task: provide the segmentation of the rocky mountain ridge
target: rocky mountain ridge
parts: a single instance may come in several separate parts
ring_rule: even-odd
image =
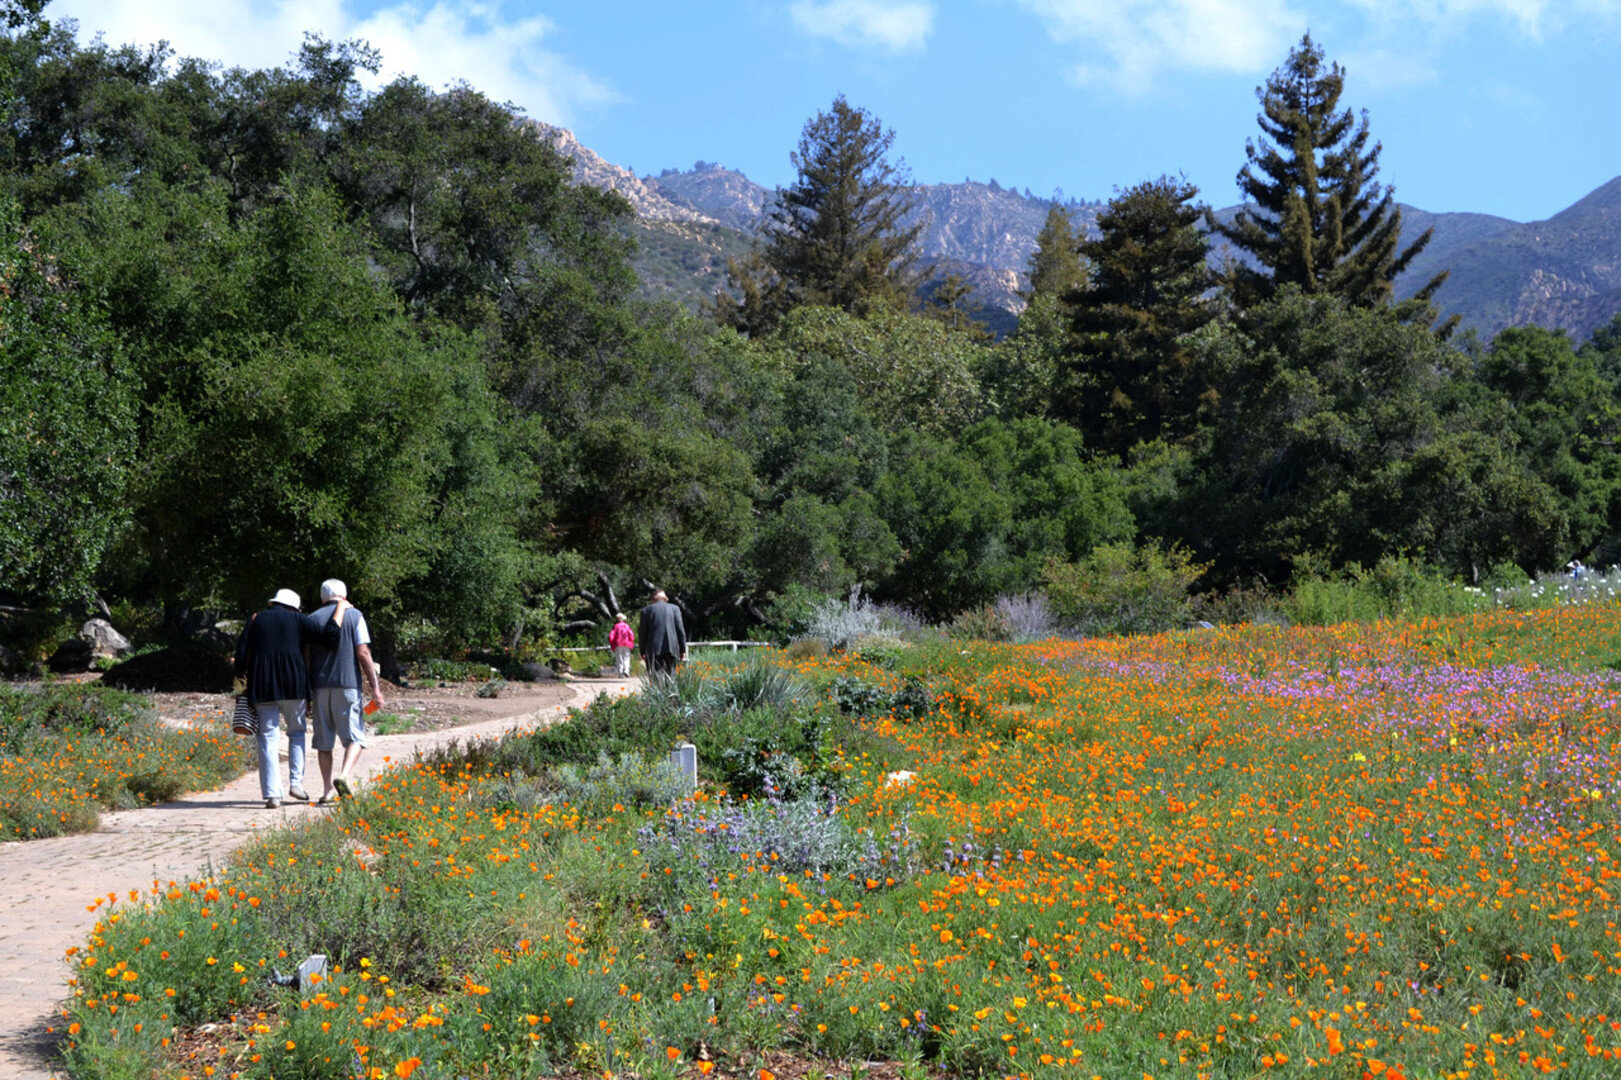
[[[1408,237],[1433,227],[1433,240],[1396,283],[1398,295],[1409,295],[1441,269],[1451,273],[1435,299],[1442,310],[1488,336],[1506,327],[1531,324],[1563,328],[1580,340],[1621,312],[1621,180],[1619,176],[1546,221],[1523,223],[1484,214],[1431,212],[1403,205],[1404,231]],[[746,252],[774,192],[735,170],[700,160],[693,168],[640,177],[601,158],[564,129],[536,122],[535,129],[574,162],[575,181],[619,191],[637,211],[644,292],[694,304],[723,286],[726,259]],[[1024,304],[1018,292],[1027,286],[1028,259],[1053,201],[988,182],[968,181],[915,186],[922,261],[966,277],[984,314],[997,330],[1009,328]],[[1079,231],[1094,232],[1101,202],[1064,201]],[[1217,217],[1229,218],[1239,207],[1220,210]]]

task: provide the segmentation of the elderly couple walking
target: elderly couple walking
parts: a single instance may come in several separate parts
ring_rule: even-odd
[[[320,586],[323,606],[309,616],[300,613],[300,597],[290,589],[280,589],[264,611],[255,615],[237,642],[236,670],[247,675],[247,696],[258,719],[258,759],[261,794],[270,810],[281,806],[278,758],[279,725],[285,721],[289,744],[289,799],[310,801],[303,784],[306,755],[306,702],[313,703],[314,738],[324,790],[317,802],[327,804],[352,794],[351,770],[355,767],[368,740],[359,696],[364,685],[378,707],[385,701],[371,654],[369,629],[361,612],[348,603],[346,584],[331,578]],[[343,746],[342,758],[334,775],[334,747]]]
[[[661,589],[654,592],[651,603],[642,609],[639,620],[640,649],[645,668],[650,675],[671,675],[687,655],[687,639],[681,610],[669,601],[666,592]],[[609,632],[609,642],[614,658],[616,673],[623,678],[631,674],[631,651],[637,646],[638,633],[632,630],[622,612]]]

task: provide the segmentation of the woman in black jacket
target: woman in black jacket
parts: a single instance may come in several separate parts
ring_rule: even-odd
[[[280,589],[264,611],[255,615],[237,643],[236,670],[247,675],[247,695],[258,719],[258,758],[261,793],[269,810],[280,806],[277,748],[280,719],[286,721],[289,744],[289,797],[303,802],[310,799],[302,784],[306,752],[305,704],[309,688],[306,661],[307,646],[314,641],[335,649],[339,643],[343,615],[349,604],[341,599],[332,617],[324,622],[299,612],[300,597],[290,589]]]

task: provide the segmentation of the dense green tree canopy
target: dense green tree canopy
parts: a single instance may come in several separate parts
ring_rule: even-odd
[[[63,274],[59,261],[39,237],[21,225],[15,204],[0,200],[0,583],[0,588],[26,599],[77,600],[88,590],[104,553],[128,517],[125,490],[132,455],[135,414],[135,379],[103,315],[81,285]]]
[[[1223,393],[1204,466],[1208,470],[1190,506],[1184,508],[1185,538],[1196,551],[1220,553],[1223,566],[1285,579],[1291,560],[1308,554],[1370,566],[1387,554],[1409,551],[1427,557],[1476,549],[1483,566],[1513,554],[1510,536],[1456,538],[1454,529],[1481,527],[1477,508],[1490,504],[1491,496],[1461,489],[1471,482],[1490,481],[1498,493],[1522,484],[1486,467],[1494,461],[1511,459],[1458,430],[1469,417],[1444,410],[1447,385],[1459,357],[1425,328],[1399,319],[1389,310],[1357,308],[1332,295],[1307,295],[1292,287],[1243,314],[1233,331],[1209,338],[1203,345]],[[1421,475],[1428,491],[1452,491],[1453,500],[1440,505],[1410,496]]]
[[[848,372],[875,419],[892,432],[915,430],[940,434],[956,433],[982,413],[981,393],[973,375],[982,347],[970,336],[955,334],[935,320],[882,307],[863,318],[825,307],[802,307],[786,318],[773,344],[787,355],[789,367],[838,363]]]
[[[931,300],[915,289],[916,218],[891,131],[841,98],[809,121],[753,260],[709,317],[635,299],[633,220],[624,199],[572,182],[569,165],[536,126],[465,85],[438,92],[409,77],[372,89],[381,58],[364,45],[310,38],[286,66],[254,71],[76,39],[16,0],[17,33],[0,35],[0,188],[11,200],[0,215],[0,577],[9,596],[54,603],[98,590],[110,598],[209,615],[257,606],[282,584],[308,591],[333,573],[350,581],[387,646],[404,629],[458,645],[512,643],[570,621],[582,602],[593,618],[662,584],[685,605],[695,633],[745,633],[778,598],[862,589],[938,619],[1053,581],[1051,569],[1144,573],[1166,542],[1219,579],[1285,581],[1296,562],[1337,565],[1406,552],[1467,576],[1621,550],[1621,460],[1616,456],[1621,320],[1576,349],[1565,336],[1526,328],[1450,346],[1388,301],[1391,277],[1410,259],[1367,126],[1338,104],[1344,75],[1307,39],[1262,91],[1263,135],[1244,174],[1256,207],[1224,231],[1244,259],[1227,306],[1214,289],[1193,185],[1166,176],[1119,192],[1084,240],[1062,207],[1049,207],[1017,331],[994,342],[976,325],[965,280],[934,271]]]
[[[1208,379],[1201,376],[1188,337],[1214,315],[1206,296],[1212,282],[1206,265],[1207,241],[1197,227],[1201,215],[1196,186],[1163,176],[1118,194],[1099,217],[1099,235],[1078,245],[1091,267],[1087,280],[1064,296],[1071,313],[1071,339],[1058,367],[1053,413],[1081,428],[1091,448],[1123,458],[1138,441],[1187,438],[1216,395]]]
[[[1032,585],[1048,558],[1079,559],[1099,543],[1129,538],[1134,527],[1117,477],[1083,459],[1079,438],[1067,427],[1031,418],[1008,423],[989,419],[968,430],[957,444],[908,435],[896,441],[890,471],[877,487],[882,512],[900,542],[904,555],[881,593],[906,601],[936,620]]]
[[[130,493],[134,519],[127,555],[145,568],[160,596],[251,607],[280,585],[341,576],[377,605],[393,600],[404,582],[429,571],[440,494],[477,501],[481,479],[452,469],[466,462],[466,427],[488,431],[489,398],[475,344],[448,326],[424,335],[402,311],[388,287],[368,271],[360,238],[342,221],[337,201],[319,192],[290,192],[279,202],[233,222],[227,192],[219,185],[192,196],[146,184],[132,197],[108,191],[87,209],[74,259],[108,291],[111,318],[144,380],[142,458]],[[153,234],[186,237],[182,244],[153,244]]]

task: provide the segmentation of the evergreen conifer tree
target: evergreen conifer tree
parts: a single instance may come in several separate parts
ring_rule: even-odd
[[[1071,342],[1057,369],[1053,414],[1081,428],[1088,448],[1122,457],[1140,441],[1183,438],[1193,430],[1198,414],[1215,393],[1197,376],[1192,352],[1183,338],[1209,321],[1213,314],[1205,295],[1211,284],[1205,235],[1197,228],[1203,209],[1193,203],[1199,189],[1185,181],[1162,176],[1118,194],[1097,218],[1101,235],[1078,244],[1079,255],[1090,261],[1090,281],[1064,298],[1071,311]]]
[[[1381,306],[1391,299],[1393,280],[1430,241],[1431,230],[1400,249],[1402,216],[1391,187],[1376,182],[1381,144],[1370,143],[1369,116],[1338,108],[1345,76],[1338,63],[1325,64],[1324,52],[1307,33],[1282,66],[1256,91],[1263,110],[1258,117],[1263,139],[1246,141],[1247,162],[1236,177],[1241,193],[1255,209],[1240,210],[1232,222],[1223,224],[1207,213],[1208,225],[1260,265],[1237,264],[1228,272],[1228,290],[1239,304],[1248,308],[1291,282],[1307,293],[1329,293],[1359,307]],[[1415,298],[1426,302],[1446,277],[1443,271],[1425,285]]]
[[[787,310],[804,305],[824,305],[860,315],[880,303],[904,304],[915,287],[915,244],[922,222],[905,223],[915,205],[905,164],[888,160],[895,135],[864,109],[851,106],[842,95],[807,123],[791,160],[799,173],[793,185],[779,191],[763,225],[759,263],[734,262],[729,268],[730,284],[744,299],[723,292],[713,304],[717,320],[752,334],[767,333]]]
[[[1061,204],[1056,202],[1051,205],[1046,221],[1036,240],[1036,247],[1030,258],[1030,288],[1024,295],[1027,301],[1046,295],[1060,297],[1081,284],[1085,278],[1085,271],[1076,249],[1077,240],[1070,215]]]

